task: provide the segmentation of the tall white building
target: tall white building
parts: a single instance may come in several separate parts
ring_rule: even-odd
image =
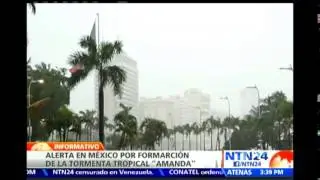
[[[119,112],[122,110],[120,106],[120,102],[126,106],[132,107],[131,114],[133,114],[139,120],[138,105],[139,90],[138,83],[138,72],[137,65],[136,61],[135,61],[129,57],[124,53],[121,54],[116,56],[115,56],[112,62],[111,61],[111,65],[116,65],[120,67],[126,71],[127,78],[125,83],[123,85],[123,93],[121,99],[119,96],[115,96],[111,85],[107,85],[104,89],[104,114],[109,120],[113,120],[114,116]],[[98,100],[96,97],[96,103],[98,109]]]
[[[167,125],[168,128],[173,128],[174,126],[174,116],[176,115],[174,109],[174,102],[167,99],[163,99],[162,97],[158,97],[156,98],[152,98],[148,99],[146,98],[142,98],[140,99],[139,108],[140,112],[139,113],[140,120],[139,123],[141,123],[144,119],[145,118],[155,118],[164,121]]]
[[[146,99],[148,98],[140,98],[140,119],[147,117],[157,118],[161,120],[166,121],[167,125],[171,125],[172,124],[176,125],[180,125],[188,123],[192,123],[199,120],[203,120],[209,117],[210,113],[210,96],[196,89],[190,89],[185,92],[183,96],[171,96],[163,98],[161,97]],[[172,117],[170,121],[175,121],[173,122],[169,122],[168,117]]]
[[[165,98],[161,97],[146,99],[148,98],[141,98],[139,108],[141,122],[145,117],[155,118],[166,122],[168,128],[173,128],[174,126],[183,125],[188,123],[191,124],[195,122],[201,123],[200,122],[206,119],[210,116],[210,96],[198,90],[194,89],[190,89],[185,92],[183,96],[170,96]],[[182,142],[182,136],[178,134],[177,139],[178,149]],[[193,135],[191,139],[192,143],[192,148],[195,149],[195,143],[196,139]],[[185,147],[185,151],[188,147],[188,140],[184,138]],[[207,135],[206,144],[210,143],[210,140]],[[205,148],[207,149],[211,147],[208,144]],[[164,144],[167,144],[166,139]]]
[[[210,104],[211,102],[210,95],[206,93],[204,93],[197,89],[190,89],[186,91],[185,90],[184,97],[185,101],[191,106],[196,108],[198,109],[198,113],[201,113],[201,121],[205,120],[206,119],[210,116]]]

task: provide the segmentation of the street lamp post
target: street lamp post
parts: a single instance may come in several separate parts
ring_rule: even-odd
[[[281,70],[285,70],[292,71],[293,73],[293,68],[291,64],[290,63],[289,67],[282,67],[278,68]],[[289,142],[289,143],[290,148],[293,144],[292,140],[290,139]],[[289,134],[290,132],[289,137],[290,138],[291,138],[291,131],[290,133],[291,129],[289,129]],[[279,122],[279,132],[280,130],[280,120]],[[280,143],[280,136],[279,138],[279,145]]]
[[[252,89],[256,89],[258,98],[258,103],[257,101],[258,105],[257,103],[258,109],[258,117],[260,118],[261,117],[260,104],[260,92],[257,86],[255,85],[253,86],[249,86],[245,88]]]
[[[289,65],[289,67],[281,67],[278,69],[283,70],[288,70],[293,72],[293,68],[292,65]]]
[[[228,117],[230,121],[231,118],[231,114],[230,105],[230,101],[228,97],[222,97],[219,99],[226,100],[228,104]],[[228,133],[230,137],[229,138],[229,148],[231,151],[231,144],[232,146],[231,139],[231,134],[229,133],[229,129],[227,129],[227,133]]]
[[[40,84],[44,83],[44,80],[43,79],[35,80],[31,79],[33,78],[29,78],[30,80],[28,87],[27,93],[28,99],[27,97],[27,102],[28,108],[30,108],[31,102],[31,85],[33,84],[40,83]],[[31,141],[32,134],[32,130],[31,121],[30,114],[29,112],[28,119],[28,140]]]
[[[255,85],[253,86],[249,86],[245,88],[251,89],[255,89],[257,91],[258,101],[257,100],[258,105],[257,103],[258,109],[258,117],[260,120],[261,116],[260,101],[260,92],[257,86]],[[261,138],[259,141],[263,142],[262,141]],[[262,147],[264,147],[263,145]],[[262,143],[261,144],[262,146]]]

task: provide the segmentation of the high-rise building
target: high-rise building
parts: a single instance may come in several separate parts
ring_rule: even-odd
[[[142,98],[140,99],[139,108],[139,115],[140,119],[139,123],[141,123],[144,119],[145,118],[153,118],[164,121],[167,125],[168,128],[173,128],[174,124],[174,117],[176,114],[174,107],[174,102],[160,97],[156,97],[158,98],[152,98],[148,99],[146,98]]]
[[[188,105],[194,107],[200,111],[201,115],[201,121],[205,120],[206,119],[210,116],[210,104],[211,102],[210,95],[206,93],[204,93],[197,89],[190,89],[184,92],[184,98]]]
[[[119,112],[122,110],[120,106],[121,103],[125,105],[125,106],[132,107],[131,114],[135,116],[139,120],[138,105],[139,90],[138,83],[138,75],[137,62],[132,59],[133,58],[128,57],[126,53],[122,53],[120,54],[115,56],[110,65],[116,65],[120,67],[125,70],[127,78],[125,83],[123,85],[123,93],[121,97],[119,96],[115,96],[113,91],[113,87],[111,85],[107,85],[104,89],[104,114],[109,120],[113,120],[114,116]],[[98,98],[96,102],[98,108]],[[98,95],[95,96],[98,97]]]
[[[160,97],[147,99],[148,98],[141,98],[139,107],[140,115],[140,119],[148,117],[156,118],[165,121],[169,125],[173,124],[176,125],[180,125],[188,123],[192,123],[198,120],[204,120],[209,117],[210,113],[210,96],[195,89],[191,89],[186,91],[183,97],[179,96],[171,96],[164,98]],[[174,120],[168,120],[169,115],[170,117]]]
[[[155,118],[164,121],[167,125],[167,127],[171,129],[175,126],[184,125],[188,123],[191,125],[192,123],[196,122],[200,123],[209,117],[210,113],[210,96],[195,89],[191,89],[185,92],[184,96],[170,96],[165,98],[161,97],[146,99],[148,98],[141,98],[139,104],[140,118],[140,122],[145,118]],[[181,150],[182,141],[184,141],[185,146],[184,150],[188,150],[188,140],[183,138],[186,136],[183,136],[177,133],[177,148]],[[192,144],[192,149],[196,149],[195,148],[196,137],[192,134],[191,140]],[[209,144],[210,139],[206,137],[206,144]],[[163,144],[167,144],[167,140],[165,139]],[[206,149],[211,148],[207,145]],[[169,148],[172,149],[173,147]],[[156,148],[159,149],[159,147]]]

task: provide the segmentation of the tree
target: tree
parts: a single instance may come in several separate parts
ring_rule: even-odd
[[[123,104],[119,104],[122,109],[119,113],[115,115],[114,120],[116,129],[115,132],[121,132],[121,138],[118,147],[118,149],[129,146],[130,146],[131,151],[133,148],[133,143],[138,133],[138,128],[137,121],[136,117],[130,114],[130,109],[131,111],[132,107],[128,107]]]
[[[28,5],[31,9],[33,14],[37,13],[36,12],[36,8],[35,3],[28,3]]]
[[[174,126],[173,130],[174,136],[174,149],[177,150],[177,133],[179,133],[179,126]]]
[[[70,128],[73,122],[74,115],[72,111],[71,111],[65,106],[61,106],[58,111],[54,113],[55,118],[54,119],[56,129],[58,132],[59,138],[60,136],[60,141],[68,141],[68,134],[70,129],[71,131],[71,128]]]
[[[111,65],[111,61],[113,60],[114,56],[122,52],[122,43],[119,41],[115,41],[114,43],[108,42],[101,42],[97,48],[96,41],[89,36],[86,36],[80,39],[80,46],[83,50],[75,52],[70,56],[69,60],[69,64],[73,66],[82,66],[81,70],[73,73],[69,80],[69,85],[72,87],[76,86],[79,82],[83,80],[94,70],[98,71],[98,76],[99,88],[98,86],[99,96],[99,139],[101,143],[105,144],[104,125],[104,96],[103,91],[104,87],[108,84],[112,86],[115,95],[121,96],[122,92],[122,86],[126,79],[126,72],[120,67],[115,65]]]
[[[293,136],[291,132],[293,131],[293,103],[288,101],[282,101],[279,105],[279,111],[281,120],[282,130],[281,128],[282,132],[281,135],[283,135],[282,146],[284,149],[289,148],[287,149],[292,149],[292,140]]]
[[[198,150],[198,136],[201,132],[200,128],[196,122],[195,121],[192,125],[192,130],[196,137],[196,150]]]
[[[27,71],[29,77],[27,81],[28,87],[27,87],[30,91],[30,97],[28,97],[30,101],[30,107],[28,107],[28,119],[31,118],[32,134],[31,139],[34,141],[39,140],[48,135],[46,132],[42,131],[40,125],[40,120],[45,118],[45,121],[49,121],[49,120],[58,109],[62,106],[69,103],[69,98],[70,90],[68,86],[66,86],[67,77],[66,74],[66,69],[62,68],[51,68],[50,64],[40,63],[33,68],[29,63]],[[40,79],[45,80],[43,84],[36,83],[30,84],[32,80],[38,80]]]
[[[177,134],[178,133],[182,135],[182,142],[181,146],[183,147],[181,147],[183,151],[184,149],[184,137],[185,133],[184,135],[185,132],[183,126],[179,126],[181,125],[177,126],[176,127]]]
[[[166,136],[168,142],[167,143],[167,149],[169,152],[170,148],[171,137],[174,133],[174,130],[172,129],[168,129],[168,132]]]
[[[161,137],[162,139],[163,135],[168,133],[168,130],[166,125],[163,121],[151,118],[145,118],[143,122],[142,122],[140,126],[140,130],[142,135],[141,139],[141,143],[149,150],[154,150],[155,148],[155,144],[160,145]]]
[[[216,148],[214,149],[219,150],[220,150],[221,146],[220,145],[221,141],[220,143],[220,135],[222,131],[221,132],[222,124],[220,119],[218,119],[214,121],[214,126],[215,126],[217,130],[216,143]]]
[[[84,121],[86,132],[85,130],[85,134],[87,135],[87,141],[92,141],[92,131],[95,127],[96,121],[97,123],[96,111],[94,110],[86,110],[84,111],[80,111],[79,113],[80,117],[82,120],[83,123]]]
[[[248,116],[246,119],[242,120],[240,124],[239,125],[239,129],[235,129],[235,130],[232,134],[231,138],[232,144],[233,149],[242,150],[246,150],[256,148],[258,143],[258,132],[255,127],[257,122],[256,119],[252,118],[250,117],[252,116]],[[228,149],[229,143],[227,142],[225,142],[225,149]]]
[[[204,145],[203,150],[206,150],[206,143],[205,145],[206,138],[206,134],[208,126],[207,127],[208,123],[207,121],[203,121],[201,125],[201,130],[203,133],[204,134],[203,139],[203,143]],[[201,147],[200,148],[201,150]]]
[[[292,119],[293,108],[292,103],[288,102],[287,98],[284,93],[280,91],[276,91],[266,98],[265,98],[263,102],[264,110],[264,115],[263,120],[269,122],[268,127],[265,128],[269,130],[270,135],[272,131],[271,139],[269,141],[272,147],[277,147],[277,149],[284,149],[291,148],[287,146],[291,143],[286,143],[288,145],[285,145],[286,140],[285,138],[285,134],[290,134],[288,133],[287,133],[289,129],[285,127],[291,127],[292,122],[290,122],[290,119]],[[287,118],[288,122],[285,122]],[[287,136],[290,139],[289,137]]]
[[[208,125],[208,130],[207,128],[209,135],[210,133],[211,145],[211,150],[213,150],[213,131],[216,127],[215,124],[216,126],[216,121],[213,117],[212,115],[211,117],[209,117],[206,121],[209,126]]]
[[[232,141],[230,140],[233,132],[238,129],[239,129],[239,122],[240,122],[239,118],[237,118],[232,116],[230,117],[226,117],[223,121],[221,125],[221,134],[225,135],[224,136],[224,145],[223,149],[229,149],[229,151],[232,147]],[[228,135],[229,133],[229,137]],[[231,148],[230,146],[231,144]]]
[[[82,133],[82,127],[83,123],[85,123],[84,119],[81,118],[81,117],[76,114],[75,113],[73,118],[72,125],[72,129],[71,127],[70,131],[75,133],[76,135],[76,139],[74,140],[78,141],[81,141]]]
[[[187,139],[188,137],[189,143],[189,150],[191,150],[191,140],[192,126],[191,128],[190,124],[185,124],[183,127],[186,137]]]
[[[261,114],[257,112],[258,107],[253,107],[250,112],[243,120],[239,121],[239,119],[232,119],[230,128],[236,126],[236,124],[239,124],[238,128],[234,128],[231,139],[233,149],[245,149],[260,148],[267,149],[271,148],[284,149],[292,149],[292,130],[293,110],[293,106],[292,102],[288,101],[284,93],[277,91],[269,96],[262,100],[260,107]],[[230,146],[226,143],[225,143],[225,148]]]

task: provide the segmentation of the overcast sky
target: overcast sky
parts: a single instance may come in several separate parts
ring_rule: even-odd
[[[157,4],[73,4],[36,4],[37,11],[36,15],[32,15],[29,9],[27,19],[29,44],[28,49],[28,56],[31,56],[33,64],[43,62],[68,68],[67,59],[72,52],[79,49],[78,43],[80,36],[89,35],[97,13],[100,13],[100,36],[102,40],[112,41],[118,38],[123,41],[125,52],[138,63],[139,75],[139,96],[151,97],[181,94],[189,88],[197,88],[211,95],[213,109],[218,112],[226,112],[228,106],[218,98],[225,95],[230,98],[232,114],[241,115],[247,112],[251,105],[256,105],[256,91],[244,88],[256,84],[260,90],[261,98],[266,96],[277,90],[284,91],[290,100],[293,96],[293,73],[289,71],[280,71],[278,67],[287,67],[293,63],[293,4]],[[71,94],[71,108],[77,111],[94,108],[94,96],[93,79],[89,78],[78,86]]]

